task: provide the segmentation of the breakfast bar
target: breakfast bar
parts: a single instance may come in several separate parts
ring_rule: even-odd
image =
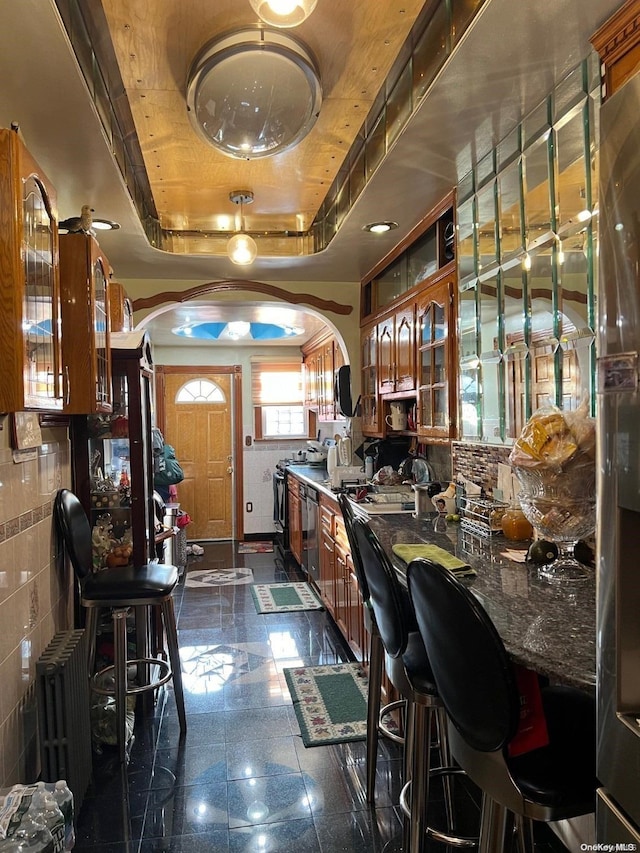
[[[405,577],[406,565],[393,551],[393,546],[401,544],[434,544],[456,555],[476,571],[475,577],[463,579],[477,597],[493,621],[514,662],[536,671],[553,683],[569,685],[589,690],[595,690],[595,648],[596,644],[595,611],[595,572],[590,572],[583,581],[572,584],[552,583],[540,577],[536,565],[511,560],[509,552],[518,548],[501,536],[484,539],[460,528],[460,524],[450,524],[446,533],[435,533],[430,519],[414,519],[411,514],[371,516],[370,524],[401,575]],[[524,542],[519,549],[525,550]]]
[[[489,614],[514,662],[537,672],[552,683],[569,685],[591,691],[595,690],[596,615],[594,570],[588,569],[584,581],[567,583],[549,581],[539,575],[537,566],[513,558],[523,558],[528,543],[512,543],[500,535],[485,538],[465,529],[458,523],[449,522],[445,533],[435,533],[431,517],[416,519],[411,512],[380,514],[368,514],[366,506],[353,502],[357,511],[367,513],[370,525],[404,581],[407,564],[394,553],[394,545],[434,544],[456,556],[475,570],[475,576],[463,578]],[[327,483],[325,471],[307,466],[293,466],[288,473],[316,487],[324,499],[333,502],[339,517],[340,512],[335,495]]]

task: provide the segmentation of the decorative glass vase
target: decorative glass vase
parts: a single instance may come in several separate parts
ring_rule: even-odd
[[[585,580],[591,571],[579,562],[574,555],[574,548],[578,541],[590,535],[595,528],[596,508],[595,464],[584,464],[565,472],[559,472],[513,467],[521,487],[519,498],[521,507],[526,517],[535,529],[546,539],[555,543],[558,548],[558,557],[551,563],[540,568],[538,573],[551,582],[565,582]]]

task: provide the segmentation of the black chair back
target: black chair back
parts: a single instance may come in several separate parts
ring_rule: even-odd
[[[70,560],[78,579],[82,582],[84,578],[92,572],[92,549],[91,528],[85,510],[76,495],[68,489],[61,489],[57,493],[54,503],[54,519],[58,533],[61,537]]]
[[[355,515],[350,501],[345,493],[338,494],[338,500],[342,513],[348,540],[351,552],[352,561],[363,600],[365,603],[369,601],[370,595],[367,581],[362,564],[362,558],[359,551],[359,547],[354,530],[354,525]]]
[[[426,559],[415,559],[409,564],[407,573],[409,590],[419,630],[426,648],[438,691],[453,724],[467,743],[476,750],[487,752],[501,750],[515,735],[519,718],[519,697],[514,672],[500,636],[486,612],[476,598],[450,571]]]
[[[393,658],[399,658],[406,650],[409,631],[416,630],[415,619],[410,611],[408,599],[402,596],[397,575],[377,537],[366,522],[362,519],[354,517],[352,521],[352,528],[363,571],[369,592],[369,599],[386,653]]]

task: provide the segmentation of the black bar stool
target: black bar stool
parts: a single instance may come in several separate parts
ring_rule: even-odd
[[[430,827],[427,822],[427,813],[430,777],[435,774],[444,776],[447,816],[452,826],[453,806],[447,781],[449,776],[464,773],[461,769],[452,765],[448,743],[446,717],[408,595],[402,588],[395,570],[375,534],[362,518],[353,517],[352,528],[368,587],[371,605],[385,652],[385,667],[389,680],[407,702],[404,761],[405,782],[401,796],[401,806],[408,823],[408,851],[415,853],[425,850],[428,836],[454,847],[471,847],[477,845],[477,838],[470,838]],[[440,767],[431,769],[430,760],[431,734],[434,724],[439,734]]]
[[[385,721],[386,716],[396,710],[401,710],[405,716],[407,703],[405,699],[381,705],[382,676],[384,669],[384,647],[371,604],[369,591],[356,538],[353,530],[354,514],[352,506],[346,494],[341,492],[338,498],[351,551],[352,560],[364,606],[364,626],[370,638],[369,657],[366,750],[366,800],[373,805],[375,801],[375,786],[379,737],[380,733],[394,742],[404,745],[405,739],[390,728]]]
[[[121,762],[126,762],[127,748],[126,723],[127,697],[155,689],[172,679],[181,733],[185,733],[187,728],[176,625],[172,593],[178,581],[178,569],[174,566],[152,563],[138,567],[116,567],[94,572],[92,568],[92,547],[90,523],[76,494],[66,489],[57,492],[54,504],[54,517],[57,530],[62,539],[80,586],[82,606],[87,609],[88,673],[95,691],[115,697],[119,754]],[[169,663],[159,658],[143,657],[127,661],[127,613],[131,607],[136,608],[136,619],[148,617],[147,608],[160,608],[167,639]],[[96,647],[96,636],[99,608],[111,607],[114,635],[114,664],[93,676]],[[127,682],[127,669],[130,664],[143,665],[147,671],[154,667],[158,667],[158,677],[151,682],[136,686],[129,686]],[[113,691],[94,685],[99,675],[113,669],[115,686]]]
[[[532,821],[556,821],[594,812],[597,785],[595,764],[596,748],[595,704],[593,697],[575,688],[556,686],[542,688],[541,695],[549,738],[548,744],[515,757],[509,756],[509,746],[517,732],[520,715],[520,697],[513,667],[498,632],[478,600],[451,572],[428,560],[416,559],[408,565],[408,586],[418,625],[428,653],[438,691],[449,717],[451,750],[456,760],[483,792],[480,843],[480,853],[499,853],[504,850],[515,823],[523,853],[533,852]]]

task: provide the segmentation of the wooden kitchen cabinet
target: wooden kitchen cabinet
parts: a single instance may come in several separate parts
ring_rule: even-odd
[[[365,645],[363,607],[363,603],[353,565],[347,536],[341,512],[339,508],[334,517],[334,540],[336,583],[336,607],[335,620],[355,655],[357,660],[364,661],[366,657],[364,653]]]
[[[416,385],[415,322],[415,306],[413,302],[378,324],[378,390],[381,395],[415,390]]]
[[[13,412],[26,410],[61,411],[62,407],[59,260],[56,197],[54,189],[15,131],[4,129],[0,131],[0,339],[2,343],[2,369],[0,373],[0,411]]]
[[[71,417],[74,488],[86,511],[94,533],[94,569],[120,565],[142,566],[155,557],[153,491],[153,465],[151,449],[151,390],[153,378],[153,367],[150,342],[145,332],[113,335],[117,342],[112,351],[114,399],[113,412],[109,417],[101,414]],[[111,525],[109,549],[105,549],[102,537],[97,535],[102,523],[107,530]]]
[[[362,429],[364,435],[377,437],[381,435],[380,408],[378,401],[378,376],[377,339],[378,329],[376,324],[362,330],[361,337],[361,395]]]
[[[298,485],[298,480],[288,475],[287,480],[288,506],[289,530],[289,547],[298,564],[302,564],[303,552],[302,508]]]
[[[64,407],[65,412],[72,414],[108,413],[112,412],[111,387],[110,331],[110,317],[108,297],[108,285],[112,272],[108,261],[94,237],[84,233],[73,233],[60,237],[60,275],[62,302],[62,325],[64,330],[62,351],[68,385]]]
[[[417,301],[417,359],[418,385],[417,430],[419,438],[448,440],[456,436],[456,397],[454,390],[457,386],[456,361],[454,355],[454,336],[451,331],[455,328],[455,280],[448,277],[426,289]]]
[[[131,300],[127,296],[123,285],[117,282],[110,281],[108,286],[109,294],[110,329],[111,333],[129,332],[133,330],[133,312]]]
[[[320,568],[319,587],[322,599],[328,611],[335,620],[336,602],[336,573],[334,527],[334,518],[335,514],[329,499],[321,494],[320,501]]]
[[[602,95],[603,101],[615,94],[626,82],[640,70],[640,9],[636,0],[627,0],[597,31],[590,39],[600,58],[603,80]]]
[[[303,354],[305,374],[305,404],[311,409],[317,412],[318,420],[323,422],[339,420],[343,417],[338,411],[335,396],[335,379],[337,370],[344,362],[341,350],[333,336],[312,340],[303,350]]]

